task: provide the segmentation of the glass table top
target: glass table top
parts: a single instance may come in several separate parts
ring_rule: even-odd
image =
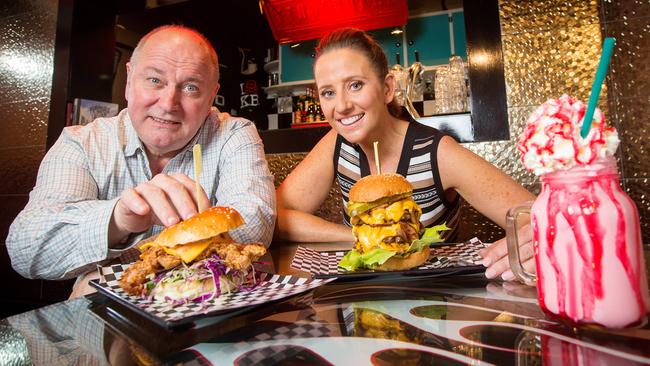
[[[565,323],[542,312],[538,306],[536,288],[519,284],[486,280],[481,274],[438,278],[388,278],[382,277],[335,281],[285,300],[199,319],[182,327],[169,329],[160,326],[128,308],[98,293],[52,305],[0,320],[0,364],[110,364],[114,365],[145,364],[231,365],[422,365],[490,364],[505,365],[580,364],[625,365],[650,364],[650,327],[646,324],[635,328],[616,330]],[[282,261],[273,260],[280,273],[286,270]]]

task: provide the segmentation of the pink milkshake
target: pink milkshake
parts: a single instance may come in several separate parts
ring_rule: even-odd
[[[531,215],[540,307],[546,311],[579,323],[588,323],[617,328],[642,324],[645,320],[649,302],[647,282],[637,209],[626,193],[620,188],[614,154],[619,143],[616,129],[606,126],[602,112],[596,110],[589,135],[584,139],[579,136],[586,105],[564,94],[560,99],[547,101],[531,115],[524,132],[520,137],[518,148],[522,155],[522,161],[526,168],[541,176],[542,189],[531,210]]]

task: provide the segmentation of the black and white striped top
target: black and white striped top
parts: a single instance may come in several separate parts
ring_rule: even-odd
[[[405,177],[414,186],[413,197],[423,211],[420,220],[425,227],[446,223],[452,230],[442,233],[447,242],[453,240],[458,227],[460,202],[459,195],[452,203],[446,199],[440,178],[437,162],[437,150],[440,139],[445,135],[439,131],[416,122],[411,122],[408,127],[397,169],[397,173]],[[337,172],[336,176],[341,189],[343,207],[347,207],[351,187],[360,179],[370,174],[370,170],[367,158],[359,146],[350,143],[339,135],[337,138],[334,156],[334,162]],[[347,210],[344,209],[344,224],[351,226]]]

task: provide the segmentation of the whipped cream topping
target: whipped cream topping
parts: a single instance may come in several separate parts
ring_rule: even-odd
[[[618,133],[615,128],[606,126],[603,113],[597,108],[594,113],[591,128],[586,138],[581,138],[581,131],[586,105],[564,93],[560,98],[548,100],[535,110],[529,118],[523,133],[519,136],[518,147],[523,165],[529,170],[539,175],[558,170],[565,170],[577,165],[589,165],[597,159],[614,155],[619,143]]]

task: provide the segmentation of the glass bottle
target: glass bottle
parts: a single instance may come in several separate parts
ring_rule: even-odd
[[[395,94],[394,98],[399,104],[403,106],[405,102],[404,99],[405,98],[406,86],[408,75],[407,71],[402,67],[400,59],[400,53],[396,53],[396,63],[390,68],[390,73],[394,75],[395,81]]]

